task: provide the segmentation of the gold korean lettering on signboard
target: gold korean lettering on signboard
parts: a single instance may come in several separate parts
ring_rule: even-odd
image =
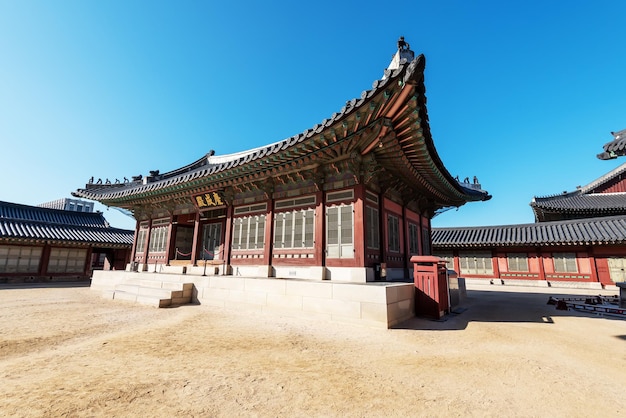
[[[217,192],[211,192],[205,193],[200,195],[194,196],[195,203],[199,208],[210,207],[220,206],[225,205],[219,193]]]

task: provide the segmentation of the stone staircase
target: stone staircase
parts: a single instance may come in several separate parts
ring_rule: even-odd
[[[114,290],[106,290],[102,293],[104,297],[116,300],[123,300],[161,308],[177,306],[190,303],[191,301],[194,284],[173,280],[157,278],[145,278],[138,277],[134,278],[126,278],[123,282],[116,284]]]

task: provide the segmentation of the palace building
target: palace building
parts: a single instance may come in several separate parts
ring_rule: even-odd
[[[433,228],[433,243],[434,253],[447,261],[447,265],[468,281],[486,280],[496,284],[528,284],[546,286],[607,287],[626,280],[626,163],[616,168],[585,186],[579,186],[573,191],[545,197],[535,197],[530,204],[535,216],[536,223],[496,226],[444,228]]]
[[[6,202],[0,202],[0,283],[48,282],[59,281],[88,281],[92,275],[93,270],[124,270],[129,261],[133,240],[133,231],[111,228],[101,212],[83,212],[53,209]]]
[[[183,271],[210,265],[210,274],[362,282],[408,278],[412,270],[411,255],[431,255],[431,220],[438,212],[470,202],[488,200],[491,196],[476,183],[460,182],[451,176],[438,156],[429,127],[424,82],[425,56],[416,56],[405,42],[398,42],[398,49],[383,76],[358,98],[346,102],[341,111],[299,134],[271,144],[229,155],[218,155],[212,151],[186,166],[163,173],[156,171],[121,182],[90,182],[72,194],[132,212],[137,221],[130,270],[156,272],[175,266]]]

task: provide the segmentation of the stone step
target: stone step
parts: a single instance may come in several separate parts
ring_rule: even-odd
[[[182,305],[191,303],[191,297],[173,297],[171,300],[171,305]]]
[[[122,300],[127,301],[136,302],[137,298],[137,294],[133,293],[130,293],[122,291],[114,291],[113,295],[113,299],[116,300]]]
[[[183,297],[183,290],[176,290],[166,289],[151,287],[138,286],[132,285],[119,285],[116,287],[116,291],[119,290],[130,293],[134,293],[138,295],[153,296],[162,298]]]
[[[136,302],[141,304],[146,305],[152,306],[160,308],[167,307],[171,305],[171,298],[161,298],[157,296],[143,295],[137,295]]]
[[[193,283],[190,283],[178,280],[172,279],[161,279],[134,277],[125,280],[120,284],[138,285],[136,286],[159,288],[169,289],[176,290],[188,290],[193,288]]]
[[[138,303],[144,305],[152,306],[159,308],[170,306],[172,302],[170,297],[165,297],[165,298],[157,296],[136,294],[118,290],[116,290],[113,297],[114,300],[120,300]]]
[[[178,290],[187,291],[191,292],[193,290],[194,284],[192,283],[178,282],[166,281],[162,281],[161,284],[161,288],[165,289]]]
[[[115,290],[103,293],[103,296],[109,298],[130,301],[156,307],[163,307],[186,304],[191,302],[193,291],[193,283],[185,283],[177,281],[157,280],[135,278],[131,278],[115,286]]]

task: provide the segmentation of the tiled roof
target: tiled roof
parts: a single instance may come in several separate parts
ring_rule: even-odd
[[[444,228],[433,228],[432,233],[433,247],[440,249],[479,247],[543,246],[574,245],[613,245],[626,243],[626,216],[591,218],[563,221],[497,226]]]
[[[595,194],[567,195],[560,198],[556,196],[552,198],[536,198],[531,204],[531,206],[545,210],[555,211],[578,212],[582,213],[591,212],[605,212],[609,213],[612,212],[621,213],[626,211],[626,193],[597,193]]]
[[[18,204],[0,201],[0,241],[50,241],[70,243],[85,243],[102,246],[123,247],[132,246],[135,231],[114,228],[110,227],[101,213],[90,213],[59,210]]]
[[[530,205],[535,215],[536,221],[541,221],[571,218],[578,217],[591,217],[626,214],[626,193],[620,192],[610,193],[603,191],[614,182],[622,179],[626,172],[626,164],[623,164],[583,187],[578,187],[575,191],[549,196],[533,198]]]
[[[591,193],[595,190],[608,183],[615,179],[621,178],[626,172],[626,162],[602,176],[588,184],[579,188],[575,193],[586,194]]]
[[[487,200],[491,197],[486,191],[469,189],[456,182],[445,168],[438,156],[431,138],[425,106],[423,79],[425,57],[421,55],[409,62],[405,58],[400,62],[398,68],[386,70],[383,77],[373,83],[372,89],[364,91],[360,97],[348,101],[342,109],[329,118],[299,134],[275,143],[239,153],[222,156],[209,154],[186,166],[169,172],[119,184],[89,184],[73,193],[74,196],[100,201],[109,206],[132,207],[131,200],[136,203],[153,196],[170,194],[180,196],[189,191],[226,184],[230,181],[246,181],[247,176],[260,179],[285,165],[318,149],[322,152],[341,138],[345,138],[356,133],[352,129],[378,129],[386,133],[386,123],[398,124],[398,132],[408,137],[393,149],[377,148],[376,152],[394,154],[394,164],[387,168],[399,170],[404,165],[413,178],[423,182],[430,193],[437,197],[443,206],[459,206],[469,201]],[[382,116],[386,112],[406,112],[406,116],[392,120]]]
[[[597,159],[606,160],[617,158],[617,157],[626,155],[626,129],[618,132],[610,132],[614,137],[613,141],[607,143],[603,146],[604,152],[597,155]]]

